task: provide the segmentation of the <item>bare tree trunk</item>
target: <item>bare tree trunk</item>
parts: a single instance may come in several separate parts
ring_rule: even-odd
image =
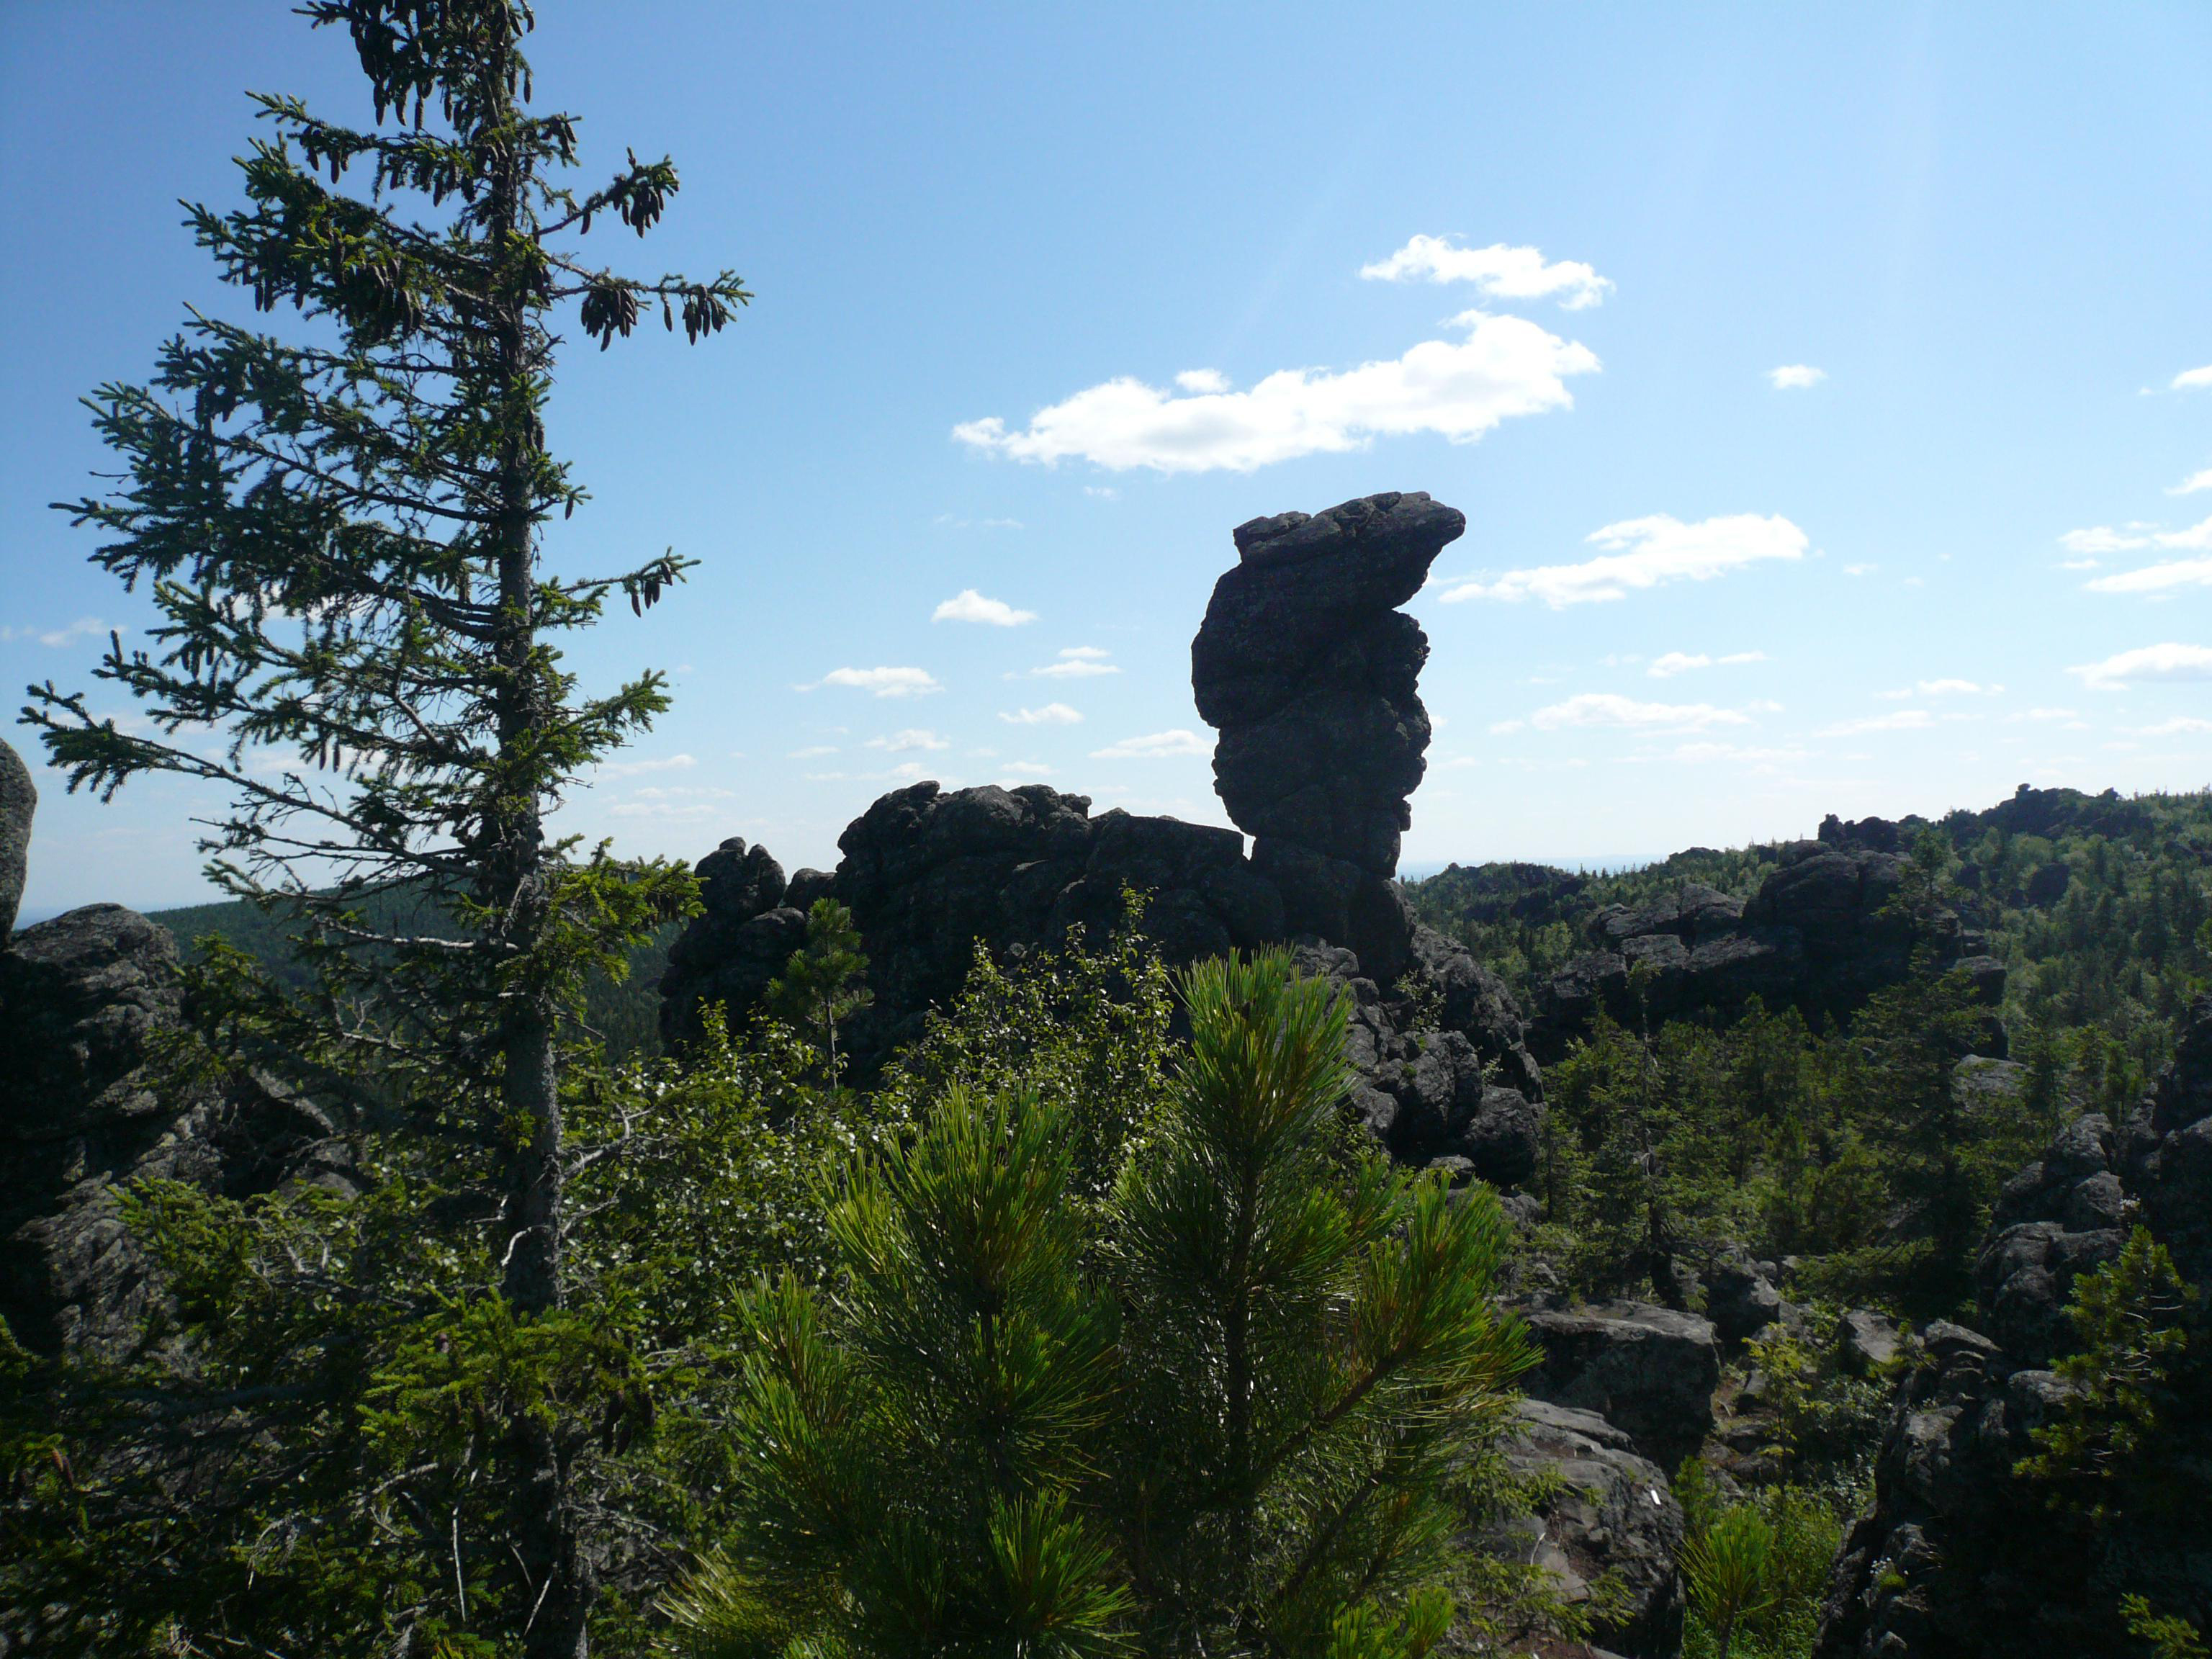
[[[516,1316],[540,1318],[562,1306],[562,1122],[551,1001],[543,992],[514,986],[501,996],[499,1024],[500,1093],[509,1166],[503,1213],[507,1239],[501,1291]],[[526,298],[517,278],[501,271],[495,302],[501,417],[497,514],[493,528],[499,590],[496,654],[502,678],[496,705],[501,769],[534,749],[547,715],[536,664],[535,553],[528,451],[535,428]],[[522,1416],[509,1425],[508,1446],[517,1473],[510,1498],[516,1552],[532,1604],[522,1641],[526,1659],[589,1659],[588,1619],[598,1585],[578,1536],[568,1463],[556,1425]],[[535,792],[501,778],[490,856],[493,890],[512,956],[534,954],[549,921],[541,806]],[[524,182],[512,149],[495,171],[490,231],[494,250],[505,251],[520,222]],[[499,103],[513,117],[503,54],[485,67]]]

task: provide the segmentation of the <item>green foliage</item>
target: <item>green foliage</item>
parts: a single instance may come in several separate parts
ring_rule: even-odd
[[[1775,1486],[1739,1503],[1717,1504],[1702,1467],[1692,1460],[1678,1475],[1674,1490],[1684,1508],[1687,1536],[1680,1561],[1690,1605],[1682,1650],[1686,1659],[1807,1659],[1815,1638],[1830,1566],[1843,1536],[1838,1514],[1821,1496],[1791,1485]]]
[[[767,1011],[809,1038],[824,1056],[829,1079],[834,1088],[842,1075],[836,1038],[839,1024],[872,1003],[873,996],[864,982],[868,963],[850,912],[835,899],[825,896],[814,900],[808,918],[804,945],[790,957],[781,975],[769,982],[763,1003]]]
[[[2166,1249],[2138,1225],[2116,1259],[2076,1279],[2068,1310],[2080,1346],[2055,1363],[2057,1375],[2071,1387],[2053,1417],[2033,1433],[2039,1449],[2019,1464],[2020,1474],[2050,1485],[2051,1500],[2101,1523],[2122,1506],[2139,1511],[2145,1504],[2178,1499],[2165,1459],[2154,1455],[2162,1421],[2175,1416],[2174,1373],[2190,1346],[2199,1293],[2181,1279]]]
[[[1065,1117],[1073,1144],[1073,1182],[1087,1201],[1103,1202],[1131,1141],[1143,1139],[1169,1094],[1174,996],[1170,975],[1140,931],[1144,900],[1129,893],[1120,924],[1095,951],[1073,929],[1062,949],[1001,965],[978,943],[961,995],[951,1010],[931,1012],[919,1042],[887,1068],[876,1095],[877,1112],[886,1121],[912,1121],[955,1085],[987,1096],[1023,1089]]]
[[[913,1143],[853,1160],[830,1220],[840,1272],[820,1291],[786,1277],[747,1301],[757,1337],[735,1419],[741,1519],[676,1603],[699,1651],[713,1654],[1147,1650],[1396,1656],[1425,1651],[1449,1624],[1447,1543],[1459,1521],[1454,1474],[1502,1428],[1505,1387],[1532,1357],[1490,1303],[1507,1230],[1486,1190],[1462,1196],[1352,1149],[1340,1131],[1346,1015],[1333,993],[1275,954],[1194,968],[1182,982],[1193,1039],[1144,1135],[1129,1138],[1103,1203],[1085,1193],[1080,1091],[983,1094],[956,1081],[922,1104]],[[939,1057],[989,1060],[988,1041]]]
[[[2159,1613],[2146,1597],[2131,1593],[2122,1597],[2121,1610],[2129,1633],[2148,1644],[2153,1659],[2212,1659],[2212,1651],[2195,1626],[2178,1615]]]

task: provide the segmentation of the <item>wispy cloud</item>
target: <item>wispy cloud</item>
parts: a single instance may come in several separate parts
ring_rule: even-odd
[[[2151,726],[2137,728],[2137,735],[2147,737],[2163,737],[2187,733],[2212,732],[2212,720],[2187,716],[2177,716]]]
[[[795,688],[805,692],[823,686],[836,686],[866,690],[880,698],[900,698],[933,694],[943,690],[943,685],[927,671],[910,666],[879,666],[869,668],[842,667],[830,671],[821,681]]]
[[[1038,411],[1024,428],[1011,431],[999,416],[961,423],[952,435],[972,447],[1020,461],[1052,465],[1064,459],[1084,459],[1111,470],[1148,468],[1165,473],[1252,470],[1305,455],[1361,450],[1376,437],[1433,432],[1457,443],[1473,442],[1507,418],[1572,406],[1565,378],[1598,370],[1595,355],[1524,319],[1470,311],[1452,320],[1463,339],[1422,341],[1399,357],[1342,371],[1297,368],[1279,371],[1239,392],[1212,371],[1191,371],[1180,395],[1128,376],[1106,381]]]
[[[2170,384],[2170,389],[2177,390],[2200,389],[2212,386],[2212,363],[2204,366],[2184,371],[2175,375]]]
[[[599,778],[611,780],[668,771],[687,770],[697,764],[695,757],[687,752],[664,757],[608,763],[596,769]]]
[[[1024,708],[1012,712],[1000,712],[999,719],[1007,723],[1024,726],[1057,725],[1080,723],[1084,717],[1079,711],[1064,703],[1054,702],[1036,708]]]
[[[1588,727],[1695,731],[1718,725],[1733,726],[1749,724],[1752,717],[1745,712],[1705,703],[1679,704],[1640,702],[1615,693],[1583,693],[1536,711],[1528,720],[1537,730]]]
[[[1439,596],[1447,604],[1478,599],[1516,602],[1534,597],[1555,609],[1575,604],[1621,599],[1629,593],[1679,580],[1706,580],[1758,562],[1800,560],[1809,544],[1805,533],[1784,517],[1742,514],[1717,517],[1688,524],[1662,514],[1607,525],[1585,538],[1593,545],[1614,550],[1584,562],[1511,570],[1490,583],[1474,579],[1448,588]]]
[[[2155,593],[2179,587],[2212,586],[2212,556],[2192,559],[2171,561],[2093,580],[2084,584],[2087,591],[2118,593]]]
[[[893,753],[943,750],[951,747],[950,741],[929,730],[921,728],[908,728],[884,736],[881,736],[867,740],[866,747]]]
[[[105,635],[111,631],[108,624],[97,617],[83,617],[57,629],[43,629],[34,625],[17,626],[0,626],[0,642],[33,641],[42,646],[57,648],[66,647],[83,638]]]
[[[1006,764],[1001,769],[1006,775],[1024,779],[1040,779],[1054,775],[1054,769],[1045,763],[1030,762],[1018,762]]]
[[[836,745],[811,745],[788,753],[787,759],[805,759],[816,758],[840,752]]]
[[[1646,671],[1649,677],[1664,678],[1685,672],[1719,665],[1735,665],[1762,662],[1768,659],[1764,652],[1753,651],[1726,654],[1717,658],[1703,653],[1667,653],[1654,659]]]
[[[1771,386],[1778,390],[1811,388],[1827,379],[1826,372],[1819,368],[1803,364],[1780,365],[1768,371],[1766,376]]]
[[[2192,474],[2178,485],[2168,489],[2166,493],[2176,496],[2195,494],[2212,489],[2212,468],[2205,468]]]
[[[1924,709],[1900,709],[1881,715],[1846,720],[1825,727],[1821,735],[1832,737],[1847,736],[1881,732],[1924,729],[1935,724],[1934,715]]]
[[[1988,696],[2001,695],[2005,688],[2000,684],[1984,685],[1959,677],[1918,680],[1914,685],[1875,694],[1884,700],[1900,701],[1915,696]]]
[[[1210,745],[1196,733],[1188,730],[1179,729],[1125,738],[1091,753],[1093,759],[1134,759],[1206,755],[1210,752]]]
[[[1112,653],[1097,647],[1078,647],[1063,649],[1057,653],[1055,661],[1028,670],[1030,677],[1053,678],[1081,678],[1117,674],[1122,671],[1105,659]]]
[[[2212,647],[2168,641],[2119,653],[2100,662],[2072,666],[2066,671],[2080,678],[2090,689],[2116,690],[2138,682],[2191,682],[2212,680]]]
[[[1486,297],[1505,301],[1538,299],[1558,295],[1562,309],[1578,310],[1597,306],[1615,286],[1586,263],[1575,261],[1547,262],[1538,248],[1494,244],[1480,248],[1461,247],[1449,238],[1416,234],[1388,258],[1363,266],[1358,273],[1364,279],[1397,282],[1421,280],[1435,283],[1470,283]]]
[[[1002,627],[1014,627],[1037,621],[1037,612],[1018,609],[1001,600],[985,597],[972,587],[938,605],[932,616],[933,622],[959,622]]]

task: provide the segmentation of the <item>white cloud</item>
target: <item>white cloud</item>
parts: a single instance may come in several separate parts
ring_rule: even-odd
[[[2182,586],[2212,586],[2212,557],[2168,562],[2093,580],[2084,585],[2088,591],[2122,593],[2150,593]]]
[[[1435,432],[1456,443],[1473,442],[1508,417],[1572,406],[1563,377],[1598,370],[1596,356],[1525,320],[1470,311],[1453,320],[1468,332],[1462,341],[1425,340],[1395,360],[1368,362],[1346,372],[1289,368],[1269,375],[1245,392],[1211,389],[1178,396],[1127,376],[1095,386],[1036,412],[1025,428],[1009,432],[998,416],[959,424],[952,434],[963,444],[1021,461],[1047,464],[1079,457],[1114,471],[1147,467],[1166,473],[1249,470],[1310,454],[1361,450],[1377,436]]]
[[[2212,363],[2198,368],[2184,371],[2175,375],[2170,384],[2170,389],[2195,389],[2212,387]]]
[[[1809,365],[1792,364],[1778,366],[1766,372],[1770,383],[1775,389],[1808,389],[1827,379],[1825,370]]]
[[[2194,494],[2212,489],[2212,468],[2206,468],[2193,473],[2179,485],[2168,489],[2166,493],[2171,495],[2180,495]]]
[[[1670,678],[1681,672],[1718,665],[1735,665],[1766,661],[1764,652],[1753,651],[1727,654],[1716,658],[1703,653],[1667,653],[1654,659],[1646,672],[1650,678]]]
[[[1856,578],[1872,574],[1879,570],[1880,567],[1877,563],[1868,563],[1863,562],[1846,565],[1843,567],[1843,574],[1848,576]]]
[[[696,764],[695,757],[685,752],[661,758],[605,763],[598,769],[597,774],[600,778],[613,779],[672,770],[687,770]]]
[[[1715,725],[1742,725],[1750,723],[1750,716],[1741,711],[1703,703],[1674,705],[1657,702],[1641,702],[1617,694],[1586,692],[1539,710],[1528,718],[1536,729],[1547,731],[1566,727],[1623,727],[1635,729],[1701,730]]]
[[[833,670],[813,685],[795,688],[805,691],[824,684],[867,690],[878,697],[896,698],[933,694],[944,689],[933,675],[916,666],[878,666],[869,668],[842,667]]]
[[[1103,500],[1115,500],[1119,498],[1119,490],[1110,486],[1085,485],[1083,491],[1086,496]]]
[[[1934,724],[1934,717],[1929,711],[1919,709],[1901,709],[1885,715],[1859,718],[1839,722],[1825,728],[1821,736],[1844,736],[1887,731],[1925,729]]]
[[[1184,392],[1195,394],[1209,394],[1226,392],[1231,385],[1225,375],[1217,370],[1208,368],[1181,372],[1174,377],[1176,386]]]
[[[945,750],[951,746],[948,741],[928,729],[908,728],[889,735],[869,739],[865,746],[893,753],[907,752],[914,750],[932,751]]]
[[[836,745],[812,745],[790,752],[786,758],[797,759],[814,758],[839,752]]]
[[[1120,673],[1121,668],[1104,660],[1112,653],[1097,647],[1078,647],[1065,648],[1056,653],[1056,661],[1033,668],[1029,672],[1032,678],[1090,678]]]
[[[1003,601],[982,596],[976,589],[969,588],[939,604],[932,615],[933,622],[960,622],[1003,627],[1018,626],[1038,620],[1036,612],[1018,610]]]
[[[1024,708],[1011,713],[1002,712],[998,715],[1001,720],[1012,724],[1029,726],[1080,723],[1084,718],[1080,712],[1064,703],[1054,702],[1037,708]]]
[[[2067,672],[2080,677],[2088,688],[2100,690],[2121,690],[2134,682],[2188,682],[2212,680],[2212,647],[2172,642],[2163,642],[2115,654],[2101,662],[2069,667]]]
[[[2153,525],[2136,521],[2122,527],[2096,526],[2068,532],[2058,538],[2065,550],[2079,555],[2102,555],[2150,548],[2179,550],[2212,550],[2212,517],[2181,531],[2160,532]]]
[[[2136,729],[2139,736],[2159,737],[2199,732],[2212,732],[2212,720],[2185,716],[2175,716],[2158,724]]]
[[[1091,753],[1092,759],[1126,759],[1206,755],[1210,752],[1210,744],[1189,730],[1176,729],[1147,735],[1127,738]]]
[[[1900,701],[1917,696],[1927,696],[2001,695],[2004,688],[2000,684],[1984,685],[1962,678],[1951,678],[1917,681],[1913,686],[1875,694],[1884,700]]]
[[[1586,538],[1591,544],[1620,550],[1582,563],[1511,570],[1490,584],[1474,580],[1449,588],[1440,596],[1445,603],[1482,598],[1515,602],[1536,597],[1555,609],[1578,603],[1610,600],[1677,580],[1705,580],[1753,562],[1801,559],[1808,544],[1805,533],[1784,517],[1742,514],[1712,518],[1689,525],[1662,514],[1603,526]]]
[[[111,631],[108,624],[95,617],[83,617],[59,629],[41,629],[35,626],[0,627],[0,643],[33,640],[42,646],[58,648],[72,644],[82,638],[102,635]]]
[[[2077,711],[2071,708],[2033,708],[2008,717],[2008,721],[2027,720],[2042,722],[2069,720],[2077,718]]]
[[[1494,244],[1480,248],[1459,247],[1448,238],[1417,234],[1386,258],[1361,267],[1359,274],[1364,279],[1398,282],[1419,279],[1437,283],[1472,282],[1485,296],[1502,300],[1539,299],[1559,294],[1562,309],[1577,310],[1597,306],[1615,286],[1586,263],[1575,261],[1547,262],[1538,248]]]

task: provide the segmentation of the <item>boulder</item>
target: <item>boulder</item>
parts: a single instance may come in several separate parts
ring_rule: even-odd
[[[123,1220],[116,1190],[129,1181],[161,1176],[242,1197],[297,1178],[343,1188],[351,1184],[352,1156],[325,1114],[260,1077],[234,1078],[219,1091],[161,1074],[159,1040],[180,1015],[176,951],[168,932],[124,907],[97,904],[21,931],[0,951],[0,1314],[18,1341],[38,1352],[66,1350],[119,1359],[129,1353],[157,1281]]]
[[[31,774],[18,752],[3,739],[0,739],[0,945],[5,945],[12,931],[26,882],[27,851],[37,797]]]
[[[1837,1333],[1838,1352],[1842,1369],[1850,1375],[1862,1376],[1871,1375],[1893,1363],[1903,1350],[1904,1338],[1894,1322],[1877,1311],[1863,1309],[1847,1310],[1838,1319]]]
[[[1516,1405],[1515,1423],[1502,1448],[1512,1469],[1523,1477],[1545,1477],[1552,1492],[1534,1512],[1498,1528],[1477,1547],[1544,1567],[1562,1600],[1573,1607],[1589,1605],[1600,1579],[1610,1573],[1619,1600],[1597,1619],[1591,1634],[1610,1650],[1636,1656],[1673,1655],[1680,1640],[1684,1600],[1677,1565],[1684,1538],[1684,1518],[1662,1469],[1633,1449],[1628,1436],[1595,1413],[1527,1398]]]
[[[1597,1412],[1631,1437],[1638,1450],[1668,1468],[1678,1466],[1712,1431],[1712,1396],[1719,1381],[1719,1352],[1714,1326],[1702,1316],[1634,1302],[1620,1302],[1574,1310],[1537,1310],[1523,1314],[1542,1351],[1541,1364],[1524,1383],[1529,1395],[1554,1404]]]
[[[1784,1304],[1772,1276],[1741,1246],[1732,1246],[1722,1250],[1700,1278],[1705,1296],[1705,1311],[1722,1345],[1731,1349],[1738,1347],[1784,1318]]]

